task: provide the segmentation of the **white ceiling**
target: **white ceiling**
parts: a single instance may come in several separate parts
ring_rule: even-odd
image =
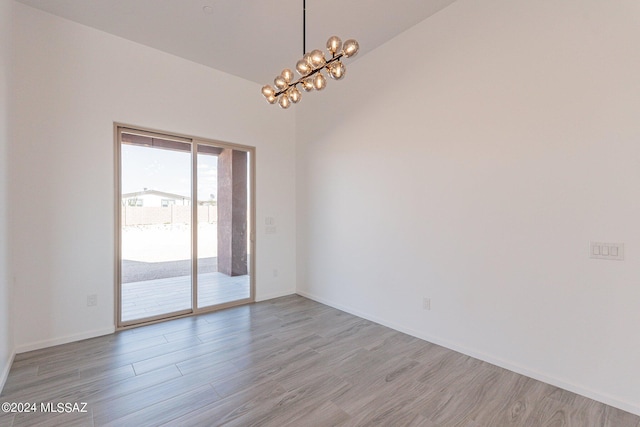
[[[17,0],[22,3],[68,19],[187,59],[262,84],[268,84],[284,68],[295,69],[295,63],[302,55],[302,0]],[[327,38],[335,34],[343,39],[354,38],[360,43],[360,56],[374,49],[409,28],[451,4],[454,0],[306,0],[307,51],[314,49],[324,49]],[[205,13],[206,6],[211,13]]]

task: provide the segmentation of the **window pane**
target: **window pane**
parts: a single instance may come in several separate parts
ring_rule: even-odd
[[[121,321],[126,322],[191,309],[192,304],[191,281],[191,153],[184,148],[190,144],[170,141],[170,143],[149,145],[129,143],[121,144],[121,176],[122,196],[121,235],[122,254],[121,275]]]
[[[250,286],[248,250],[248,212],[249,204],[248,153],[240,150],[222,149],[199,144],[197,158],[198,206],[197,210],[198,230],[198,308],[206,307],[243,299],[250,298]]]

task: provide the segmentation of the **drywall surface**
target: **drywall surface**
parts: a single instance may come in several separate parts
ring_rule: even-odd
[[[12,190],[11,197],[15,291],[15,335],[18,352],[109,332],[114,329],[114,122],[256,147],[257,203],[257,224],[264,224],[264,217],[274,217],[278,224],[278,233],[266,235],[263,227],[257,229],[257,300],[293,293],[295,288],[295,182],[294,118],[265,104],[259,85],[45,13],[16,3],[15,123],[10,153]],[[88,294],[97,294],[98,306],[86,307]],[[278,268],[277,278],[271,273]]]
[[[13,338],[11,320],[11,306],[10,302],[11,294],[11,284],[9,268],[9,215],[8,210],[9,202],[9,181],[7,153],[9,144],[10,84],[11,44],[11,19],[13,0],[0,0],[0,391],[1,391],[7,376],[13,356]]]
[[[640,60],[636,41],[640,39],[640,6],[635,0],[481,1],[460,0],[349,66],[344,81],[330,82],[325,93],[307,98],[297,111],[299,293],[508,368],[640,414],[640,353],[639,326],[640,210]],[[625,261],[589,259],[589,241],[625,243]],[[423,309],[423,298],[430,298],[431,310]]]

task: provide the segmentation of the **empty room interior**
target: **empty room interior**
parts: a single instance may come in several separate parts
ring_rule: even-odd
[[[226,0],[0,0],[0,426],[445,426],[581,426],[640,427],[640,3],[635,0],[461,0],[387,1],[288,0],[247,2]]]

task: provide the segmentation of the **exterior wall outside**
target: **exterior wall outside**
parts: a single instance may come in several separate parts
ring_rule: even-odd
[[[145,194],[143,195],[123,198],[123,204],[128,205],[132,202],[134,207],[136,202],[140,201],[143,208],[144,207],[164,207],[163,202],[166,204],[171,204],[179,206],[190,206],[190,199],[185,197],[181,198],[176,198],[164,197],[156,195],[150,194]]]
[[[173,205],[168,207],[140,207],[126,206],[122,207],[122,214],[123,226],[149,225],[166,224],[186,224],[191,223],[191,206],[179,206]],[[198,214],[199,222],[217,223],[217,206],[198,206]]]

